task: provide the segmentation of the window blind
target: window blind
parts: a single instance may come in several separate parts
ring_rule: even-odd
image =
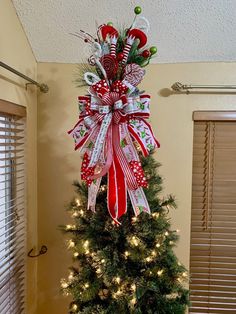
[[[209,113],[209,115],[195,114],[195,120],[201,116],[201,121],[194,121],[193,160],[192,205],[191,234],[190,263],[190,299],[191,305],[189,313],[210,313],[214,314],[227,313],[236,313],[236,120],[234,121],[233,115],[228,115],[231,117],[227,122],[226,115]],[[206,119],[213,116],[215,120],[210,120]]]
[[[25,108],[0,100],[0,313],[5,314],[24,313],[25,301],[25,250],[25,232],[26,228],[25,209],[25,161],[24,153],[25,131],[26,124],[25,119]]]

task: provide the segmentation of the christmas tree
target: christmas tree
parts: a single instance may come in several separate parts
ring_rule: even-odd
[[[162,179],[157,173],[158,164],[152,155],[146,158],[142,158],[142,165],[149,183],[148,187],[144,190],[151,209],[152,215],[144,212],[135,218],[132,212],[132,205],[128,203],[128,212],[120,218],[121,225],[116,224],[107,213],[106,194],[107,184],[104,178],[99,191],[95,213],[86,209],[87,205],[87,187],[83,184],[76,182],[77,197],[71,203],[68,209],[74,220],[74,224],[63,226],[63,231],[69,235],[68,246],[73,253],[75,266],[71,268],[68,280],[62,280],[62,288],[65,294],[71,294],[73,299],[69,313],[107,313],[144,313],[181,314],[185,312],[188,301],[188,293],[183,284],[187,276],[186,270],[178,261],[173,251],[174,246],[178,238],[178,231],[171,230],[168,214],[170,208],[175,208],[174,198],[170,196],[162,200],[159,195],[161,188]]]
[[[93,54],[88,58],[89,66],[84,63],[78,82],[89,86],[87,95],[79,97],[79,120],[69,134],[73,136],[75,143],[75,149],[81,149],[83,156],[81,176],[85,183],[75,183],[78,195],[68,208],[75,220],[72,225],[67,225],[62,228],[69,236],[68,246],[73,252],[75,266],[71,268],[68,280],[62,280],[62,289],[67,294],[71,294],[73,298],[70,308],[70,313],[108,314],[113,313],[125,314],[132,313],[140,314],[145,313],[181,314],[185,312],[188,301],[188,292],[182,284],[187,275],[186,270],[178,261],[173,251],[173,247],[178,239],[177,231],[171,231],[168,216],[169,207],[175,208],[174,198],[170,196],[165,199],[160,199],[161,179],[157,172],[158,165],[150,152],[160,146],[154,135],[150,124],[147,120],[150,115],[150,96],[139,90],[138,86],[146,73],[143,67],[147,66],[158,49],[154,46],[147,48],[147,36],[150,26],[148,20],[140,15],[142,9],[137,6],[134,10],[135,17],[130,27],[118,32],[111,22],[98,27],[97,38],[82,30],[74,35],[84,40],[90,47]]]

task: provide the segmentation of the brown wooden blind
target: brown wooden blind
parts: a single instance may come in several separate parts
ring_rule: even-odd
[[[25,232],[26,227],[25,210],[25,158],[24,154],[25,136],[25,108],[11,103],[0,100],[0,314],[17,313],[24,313],[25,303],[25,251],[25,241],[26,237]]]
[[[191,305],[189,313],[210,313],[214,314],[227,313],[236,313],[236,121],[231,117],[230,121],[225,120],[218,117],[216,121],[201,121],[200,115],[196,114],[195,118],[200,120],[194,122],[193,161],[192,206],[191,233],[190,266],[190,297]],[[207,115],[201,118],[207,118]]]

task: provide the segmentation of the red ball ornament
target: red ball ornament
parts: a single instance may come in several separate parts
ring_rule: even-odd
[[[149,50],[145,50],[142,52],[142,56],[145,58],[146,58],[150,57],[151,53]]]
[[[117,59],[118,61],[122,61],[123,57],[124,59],[124,54],[125,53],[121,52],[117,54]]]

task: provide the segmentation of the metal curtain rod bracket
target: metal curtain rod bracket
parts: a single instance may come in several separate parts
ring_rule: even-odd
[[[190,89],[206,89],[211,90],[209,89],[220,90],[236,90],[236,85],[191,85],[183,84],[179,82],[176,82],[171,86],[172,90],[173,90],[177,92],[182,92],[186,91],[188,94]]]
[[[49,91],[49,86],[43,83],[41,84],[27,76],[11,67],[8,65],[0,61],[0,66],[11,72],[24,79],[30,83],[37,86],[39,88],[41,92],[46,93]]]

